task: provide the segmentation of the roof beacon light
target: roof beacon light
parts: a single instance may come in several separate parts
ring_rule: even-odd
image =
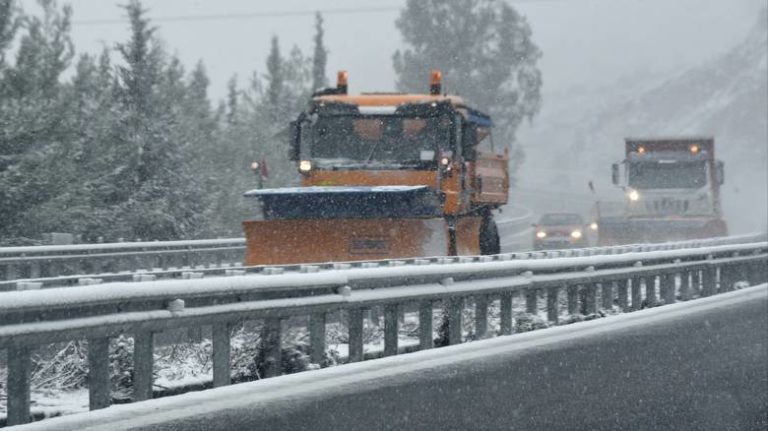
[[[337,73],[337,92],[340,94],[347,94],[348,86],[348,71],[342,70]]]
[[[430,76],[430,95],[440,95],[441,91],[441,80],[442,76],[441,71],[437,70],[432,70]]]
[[[696,154],[698,153],[700,149],[698,145],[694,144],[690,146],[689,149],[692,154]]]

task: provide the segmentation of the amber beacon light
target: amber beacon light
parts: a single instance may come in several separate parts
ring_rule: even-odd
[[[430,95],[439,95],[441,92],[441,82],[442,76],[441,71],[437,70],[432,70],[430,77]]]
[[[338,93],[343,94],[347,94],[348,86],[348,71],[342,70],[337,73],[337,89]]]

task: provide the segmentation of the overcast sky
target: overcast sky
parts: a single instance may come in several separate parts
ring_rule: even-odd
[[[533,37],[544,53],[541,64],[547,92],[564,90],[577,86],[594,86],[649,74],[668,74],[700,63],[736,44],[746,33],[768,0],[529,0],[510,2],[527,17],[533,31]],[[311,55],[314,17],[300,12],[325,11],[326,44],[329,49],[328,74],[332,78],[338,69],[349,69],[351,92],[393,90],[394,75],[391,64],[392,53],[403,45],[394,23],[404,0],[284,0],[277,2],[242,0],[143,0],[169,51],[177,54],[189,68],[202,58],[212,80],[211,94],[215,99],[224,96],[226,81],[236,73],[242,86],[254,70],[263,72],[271,35],[278,35],[285,53],[295,44]],[[104,45],[111,47],[129,37],[123,9],[117,6],[126,2],[105,0],[68,0],[74,10],[73,38],[78,52],[98,53]],[[33,0],[21,0],[22,5],[29,11],[35,11]],[[208,19],[169,20],[165,18],[200,16]],[[368,11],[352,12],[344,9],[372,9]]]

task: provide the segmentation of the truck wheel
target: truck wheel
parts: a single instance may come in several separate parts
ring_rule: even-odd
[[[500,253],[500,241],[497,227],[495,222],[490,215],[483,218],[483,221],[481,225],[479,238],[481,255],[494,255]]]

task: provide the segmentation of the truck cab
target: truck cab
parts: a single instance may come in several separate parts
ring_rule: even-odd
[[[629,138],[625,140],[625,160],[612,166],[612,179],[614,184],[621,186],[624,192],[624,214],[618,219],[603,219],[600,223],[600,243],[649,242],[726,235],[726,229],[720,205],[720,187],[724,180],[724,167],[722,162],[715,159],[714,139],[710,137],[678,137],[672,138]]]

